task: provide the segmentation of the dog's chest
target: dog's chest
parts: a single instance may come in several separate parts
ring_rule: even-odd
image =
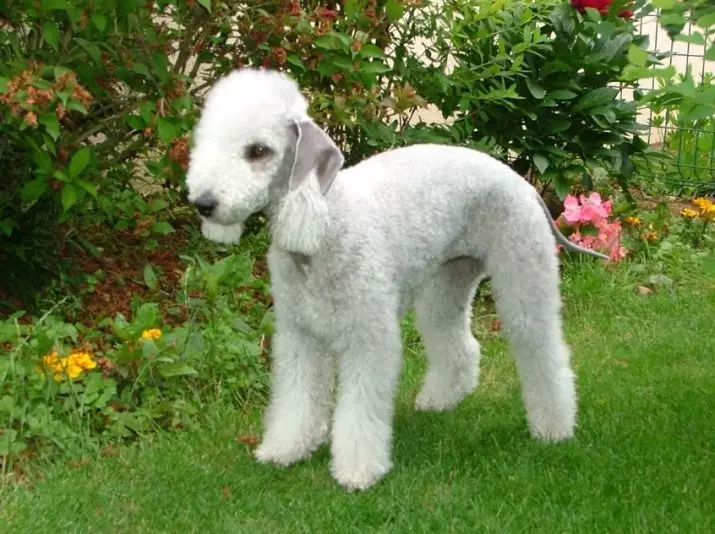
[[[280,258],[269,258],[272,280],[272,289],[275,305],[275,311],[279,320],[286,320],[321,338],[328,340],[332,334],[341,329],[340,322],[342,318],[340,302],[340,284],[333,284],[332,278],[308,263],[296,262],[294,258],[280,256]]]

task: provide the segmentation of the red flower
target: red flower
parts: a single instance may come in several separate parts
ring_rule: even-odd
[[[331,20],[335,20],[339,17],[337,11],[321,7],[316,10],[319,18],[323,19]]]
[[[586,8],[592,8],[598,10],[602,15],[606,15],[613,0],[571,0],[571,5],[578,11],[583,13]],[[633,16],[633,11],[629,9],[622,10],[618,16],[624,18],[629,18]]]

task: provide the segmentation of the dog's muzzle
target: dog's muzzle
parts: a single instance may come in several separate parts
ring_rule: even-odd
[[[206,218],[211,217],[219,203],[215,196],[213,194],[206,192],[208,193],[202,193],[193,203],[197,210],[199,214]]]

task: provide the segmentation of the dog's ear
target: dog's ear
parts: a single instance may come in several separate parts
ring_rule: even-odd
[[[310,119],[304,119],[299,121],[293,121],[292,126],[297,138],[293,163],[289,180],[289,190],[294,191],[310,178],[314,173],[316,177],[322,194],[326,194],[333,182],[344,162],[344,157],[341,151],[324,131]]]

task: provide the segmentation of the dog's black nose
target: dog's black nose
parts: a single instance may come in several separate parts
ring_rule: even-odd
[[[202,193],[193,203],[197,210],[202,216],[206,217],[210,217],[214,211],[218,204],[218,200],[210,193]]]

